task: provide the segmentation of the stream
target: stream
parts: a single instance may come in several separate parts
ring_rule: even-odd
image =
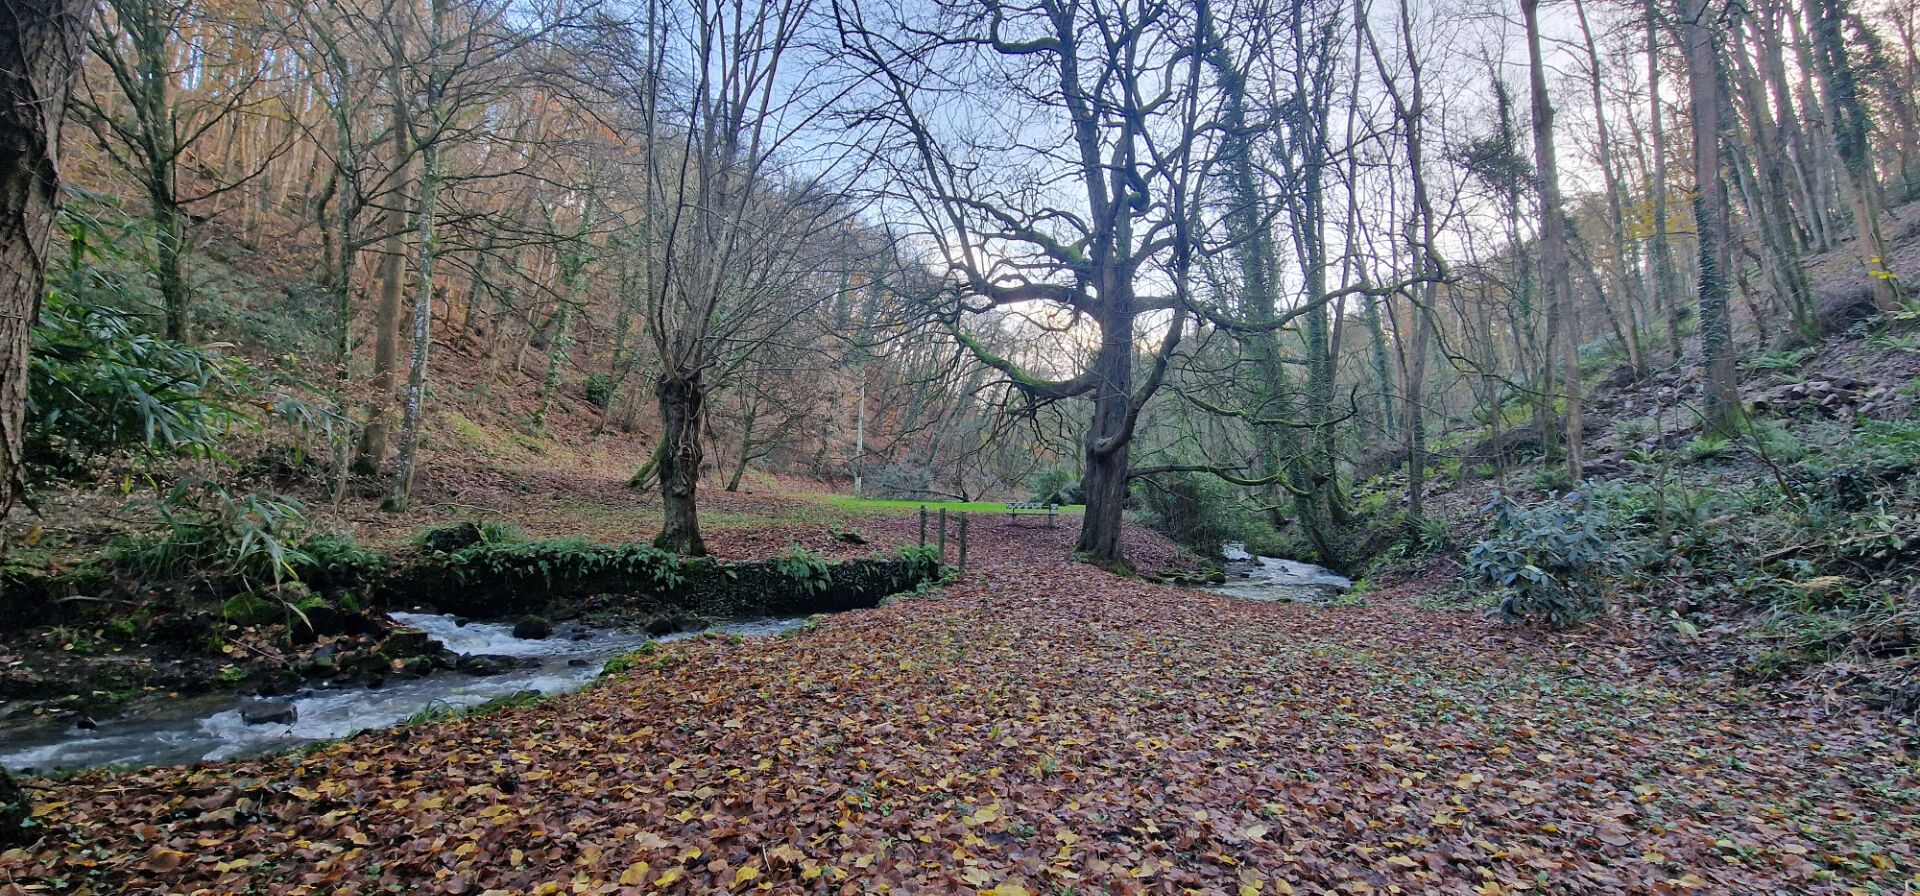
[[[391,680],[382,687],[308,688],[275,703],[290,703],[297,714],[291,723],[250,724],[242,718],[242,707],[263,702],[239,695],[208,695],[140,709],[87,730],[74,727],[0,742],[0,768],[39,773],[105,766],[137,767],[188,763],[268,753],[347,736],[359,731],[391,727],[428,708],[461,709],[524,691],[554,694],[579,690],[595,680],[609,658],[650,641],[668,642],[692,638],[700,632],[686,632],[651,638],[643,633],[582,629],[574,636],[561,632],[540,640],[514,638],[511,624],[472,622],[462,625],[449,615],[395,612],[388,615],[398,624],[422,630],[456,654],[516,657],[521,660],[521,668],[482,678],[451,670],[411,680]],[[752,637],[774,635],[801,627],[803,618],[763,618],[720,624],[705,631]]]
[[[1230,543],[1223,547],[1223,569],[1227,582],[1203,589],[1213,593],[1243,599],[1267,602],[1286,601],[1325,603],[1352,588],[1352,581],[1320,566],[1287,559],[1255,556],[1247,552],[1242,544]]]

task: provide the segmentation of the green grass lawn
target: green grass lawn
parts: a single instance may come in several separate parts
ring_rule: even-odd
[[[821,498],[826,504],[840,510],[856,512],[910,513],[924,507],[933,513],[943,509],[952,512],[981,513],[1004,513],[1006,509],[1005,502],[924,501],[862,498],[846,495],[826,495]],[[1084,509],[1083,505],[1062,505],[1058,510],[1063,514],[1081,514]]]

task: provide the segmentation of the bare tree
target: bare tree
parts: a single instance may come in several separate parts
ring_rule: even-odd
[[[1094,409],[1083,439],[1085,512],[1077,549],[1094,564],[1122,564],[1121,526],[1132,470],[1129,456],[1142,410],[1162,385],[1187,323],[1187,304],[1180,295],[1192,257],[1192,193],[1203,130],[1200,58],[1188,49],[1205,41],[1189,8],[1160,0],[1040,0],[1036,3],[943,7],[938,21],[875,28],[864,11],[847,2],[837,6],[846,47],[883,91],[873,112],[893,127],[901,154],[894,172],[953,280],[946,312],[977,359],[1007,376],[1029,399],[1043,403],[1089,396]],[[1092,358],[1064,378],[998,354],[960,323],[1011,308],[1071,329]],[[964,90],[1014,107],[996,118],[1019,123],[1018,134],[948,127],[949,116],[935,108]],[[1166,296],[1142,297],[1137,286],[1153,276],[1168,283]],[[1138,338],[1143,327],[1159,331],[1144,354]]]
[[[1559,382],[1566,401],[1565,431],[1566,461],[1571,482],[1578,482],[1582,475],[1581,379],[1578,364],[1578,321],[1573,298],[1566,218],[1561,196],[1556,148],[1553,133],[1555,112],[1548,89],[1546,67],[1543,58],[1537,0],[1520,0],[1528,45],[1532,123],[1540,218],[1540,259],[1546,293],[1547,339],[1551,353],[1546,368],[1560,367]],[[1543,382],[1555,382],[1555,376],[1542,377]]]
[[[790,322],[828,300],[835,290],[814,280],[824,246],[849,225],[852,210],[830,183],[856,156],[830,150],[811,159],[808,173],[784,165],[818,130],[820,109],[807,105],[825,87],[802,57],[818,12],[811,0],[701,0],[678,4],[648,3],[636,97],[646,163],[644,212],[639,235],[646,327],[660,366],[654,386],[662,432],[654,463],[664,503],[664,523],[655,545],[687,555],[705,554],[696,504],[709,393],[738,371],[744,358],[784,334]]]
[[[165,337],[184,341],[189,337],[191,288],[185,263],[190,251],[190,207],[250,180],[288,141],[282,140],[249,171],[217,173],[197,157],[222,124],[249,111],[264,98],[256,89],[267,77],[253,46],[270,36],[268,29],[218,22],[193,0],[107,0],[107,12],[88,33],[87,44],[106,72],[106,83],[91,83],[74,100],[106,152],[139,183],[147,203],[155,256],[154,278],[161,297]],[[209,182],[182,187],[183,168]],[[182,90],[185,84],[198,84],[199,90]]]

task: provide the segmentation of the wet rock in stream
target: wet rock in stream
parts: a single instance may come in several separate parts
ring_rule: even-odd
[[[269,700],[253,700],[242,704],[238,709],[243,723],[250,725],[263,725],[276,724],[289,725],[298,720],[298,710],[292,703]]]
[[[458,671],[477,676],[493,676],[508,673],[520,667],[520,661],[514,657],[492,654],[482,654],[478,655],[466,655],[459,658],[455,667]]]
[[[553,632],[552,622],[538,616],[527,616],[516,623],[512,631],[512,636],[517,639],[530,640],[540,640],[549,637]]]

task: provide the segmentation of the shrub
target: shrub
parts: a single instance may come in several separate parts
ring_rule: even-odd
[[[605,373],[597,373],[588,377],[585,383],[585,394],[588,402],[598,408],[605,409],[610,406],[619,382],[612,375]]]
[[[807,592],[820,592],[830,587],[832,578],[830,564],[825,556],[797,545],[793,545],[773,559],[772,563],[777,571],[796,582]]]
[[[1644,442],[1658,434],[1658,427],[1657,422],[1654,418],[1646,417],[1639,417],[1623,420],[1616,424],[1615,429],[1622,442],[1630,444]]]
[[[1574,487],[1568,468],[1559,464],[1548,464],[1534,471],[1529,478],[1532,484],[1541,491],[1552,493],[1568,491]]]
[[[479,541],[454,551],[435,555],[432,562],[462,583],[511,581],[546,587],[568,580],[584,580],[608,573],[617,573],[626,578],[647,577],[655,587],[670,589],[679,586],[686,577],[680,556],[643,544],[604,546],[577,537],[496,543]]]
[[[1055,465],[1036,471],[1029,480],[1031,499],[1035,503],[1071,505],[1084,503],[1080,475],[1067,466]]]
[[[518,526],[495,521],[457,523],[427,527],[415,535],[414,540],[416,545],[431,552],[452,553],[477,545],[502,545],[529,542],[528,534]]]
[[[299,579],[299,570],[316,562],[297,545],[308,524],[298,500],[279,495],[233,494],[216,486],[207,486],[205,494],[189,501],[190,485],[184,483],[158,505],[167,529],[158,537],[124,540],[109,548],[108,559],[119,566],[132,568],[150,577],[201,580],[241,589]]]
[[[248,367],[212,351],[169,341],[140,331],[138,317],[126,311],[78,304],[54,292],[48,296],[37,328],[29,368],[25,456],[30,470],[41,476],[71,476],[84,472],[93,457],[131,449],[149,453],[212,455],[225,428],[242,417],[238,410],[245,397]]]
[[[1144,521],[1150,527],[1165,534],[1178,543],[1206,556],[1216,556],[1225,543],[1244,540],[1245,533],[1251,528],[1247,512],[1238,503],[1229,487],[1216,477],[1203,473],[1182,472],[1162,475],[1141,482],[1136,491],[1144,511]]]
[[[1808,454],[1805,444],[1779,424],[1770,422],[1755,424],[1752,433],[1758,449],[1770,460],[1777,463],[1793,463],[1802,459]]]
[[[923,465],[903,465],[895,463],[885,463],[875,467],[866,474],[865,487],[868,494],[876,497],[898,499],[923,499],[933,494],[933,472]]]
[[[1686,447],[1686,451],[1689,457],[1697,462],[1720,457],[1732,451],[1732,442],[1724,437],[1709,435],[1702,435],[1690,441]]]
[[[1487,508],[1495,513],[1492,535],[1469,550],[1466,564],[1472,577],[1501,591],[1498,613],[1505,621],[1540,619],[1553,628],[1565,628],[1596,615],[1605,608],[1614,577],[1625,565],[1610,540],[1602,535],[1607,526],[1606,513],[1596,502],[1572,494],[1533,508],[1524,508],[1503,496]]]
[[[388,559],[385,554],[362,547],[351,535],[343,533],[317,533],[300,542],[292,570],[302,582],[316,589],[357,587],[370,581],[385,569]]]
[[[1748,370],[1767,371],[1785,371],[1796,370],[1817,353],[1814,347],[1801,347],[1757,354],[1748,359],[1742,366]]]

